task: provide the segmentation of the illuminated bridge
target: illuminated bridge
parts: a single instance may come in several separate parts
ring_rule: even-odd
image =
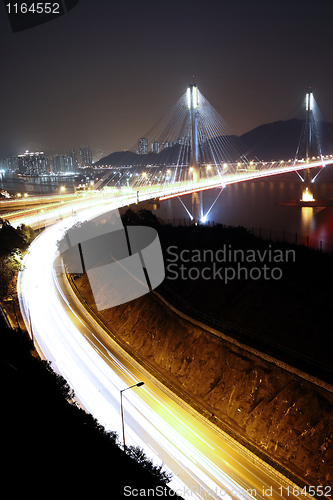
[[[296,171],[304,183],[303,202],[313,201],[311,184],[325,166],[333,162],[333,155],[326,155],[322,150],[323,125],[324,121],[312,92],[306,94],[304,110],[305,114],[304,126],[294,158],[286,161],[274,161],[268,162],[260,161],[230,129],[223,119],[210,104],[195,84],[191,84],[183,95],[162,119],[142,138],[138,142],[138,148],[127,152],[122,155],[120,167],[107,172],[95,185],[95,189],[100,191],[107,190],[112,186],[123,184],[128,185],[129,190],[138,192],[138,198],[149,192],[162,200],[192,193],[192,211],[182,205],[194,221],[205,221],[217,198],[205,214],[203,213],[201,191],[219,187],[218,198],[226,185],[233,183],[289,172]],[[302,177],[297,171],[304,171]],[[313,176],[311,169],[316,169]]]
[[[305,105],[306,118],[295,159],[285,162],[262,162],[252,157],[239,140],[229,132],[222,119],[204,98],[195,85],[191,85],[188,91],[140,144],[142,148],[141,154],[128,153],[128,158],[136,158],[136,164],[113,171],[109,170],[91,192],[77,193],[64,201],[60,195],[49,201],[49,207],[27,210],[12,215],[16,226],[23,222],[38,227],[51,224],[32,244],[24,262],[25,268],[19,273],[18,294],[22,314],[35,346],[42,358],[49,360],[56,371],[62,374],[74,389],[77,401],[107,429],[121,433],[119,391],[136,385],[143,380],[145,385],[138,391],[128,391],[124,402],[127,443],[142,447],[155,462],[163,462],[174,475],[170,486],[176,490],[181,488],[190,489],[192,498],[221,498],[229,500],[264,500],[268,496],[272,500],[288,500],[300,498],[300,493],[295,484],[222,432],[207,419],[200,415],[148,372],[108,335],[80,301],[69,284],[65,271],[59,259],[57,244],[69,228],[78,222],[104,216],[111,211],[135,202],[138,193],[141,200],[157,197],[164,198],[192,193],[192,216],[194,220],[204,220],[208,212],[202,215],[201,190],[219,187],[219,195],[226,184],[287,172],[304,170],[305,198],[311,199],[312,171],[318,175],[324,166],[333,162],[333,158],[325,156],[321,149],[318,110],[312,94],[307,93]],[[114,189],[113,176],[123,178],[123,189]],[[263,485],[271,487],[269,495],[264,496]],[[218,488],[219,496],[209,494]],[[313,499],[306,491],[304,499]],[[147,152],[149,141],[151,150]]]

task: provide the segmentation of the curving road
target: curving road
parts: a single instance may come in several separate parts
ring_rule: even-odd
[[[120,390],[141,381],[146,385],[128,390],[123,394],[126,441],[127,445],[134,444],[143,447],[147,455],[157,463],[162,461],[173,474],[173,478],[169,486],[175,490],[184,498],[209,499],[291,499],[294,485],[201,417],[170,393],[108,337],[83,308],[66,284],[59,259],[55,259],[57,252],[57,242],[67,228],[76,221],[75,217],[69,217],[45,230],[33,243],[25,260],[25,270],[19,274],[18,291],[21,310],[36,347],[42,357],[51,361],[54,369],[64,376],[74,390],[79,403],[96,418],[107,429],[116,430],[121,437]],[[116,202],[82,211],[80,219],[91,218],[123,204],[120,199]],[[289,485],[289,496],[286,489]]]

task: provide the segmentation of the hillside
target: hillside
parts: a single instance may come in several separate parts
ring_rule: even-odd
[[[14,496],[21,496],[29,490],[64,496],[69,491],[73,491],[76,496],[92,493],[98,497],[104,495],[106,486],[111,498],[124,498],[124,487],[129,486],[134,489],[159,487],[159,491],[169,491],[168,487],[122,451],[116,443],[117,437],[113,432],[107,433],[92,416],[71,403],[72,392],[64,379],[54,373],[48,364],[31,355],[31,342],[26,334],[7,329],[0,322],[0,335],[1,347],[0,370],[2,383],[1,404],[1,448],[3,459],[1,474],[3,489],[9,489]],[[161,498],[169,497],[168,493]]]
[[[333,395],[325,386],[321,387],[300,376],[296,371],[289,371],[248,349],[243,348],[176,314],[152,293],[120,306],[98,312],[94,304],[87,275],[75,279],[76,286],[94,311],[126,347],[148,363],[192,402],[210,413],[210,420],[252,446],[256,453],[273,463],[286,474],[294,474],[309,484],[329,484],[333,480],[331,465],[333,457]],[[281,347],[274,352],[278,358],[290,349],[329,363],[329,353],[327,349],[327,337],[331,323],[330,301],[331,293],[326,292],[325,301],[321,293],[331,281],[333,265],[331,257],[299,246],[293,260],[273,264],[282,268],[283,280],[236,279],[228,284],[218,279],[188,279],[168,280],[172,274],[168,268],[165,282],[184,298],[192,303],[194,309],[206,312],[218,319],[225,318],[236,326],[255,327],[269,340],[275,340]],[[165,226],[158,229],[164,250],[174,244],[173,254],[165,254],[165,262],[177,252],[179,257],[172,273],[182,265],[184,270],[194,268],[201,270],[212,266],[208,260],[199,262],[197,253],[189,260],[189,249],[198,249],[203,256],[203,250],[220,250],[224,247],[262,252],[266,249],[281,252],[291,249],[284,245],[264,242],[249,235],[241,228],[204,227],[178,228]],[[241,263],[250,271],[258,262]],[[312,316],[309,312],[309,303],[319,314]],[[273,263],[262,259],[261,264],[269,266]],[[186,254],[183,262],[180,257],[185,249]],[[312,271],[304,275],[305,266]],[[304,363],[300,368],[306,371],[307,367]],[[174,306],[179,309],[179,301]]]
[[[286,160],[295,158],[296,151],[304,124],[304,121],[297,119],[293,119],[285,121],[279,121],[259,126],[239,137],[246,144],[249,149],[249,152],[253,154],[261,160],[266,161],[284,159]]]
[[[294,158],[299,144],[304,124],[304,120],[295,118],[290,120],[278,121],[261,125],[250,131],[240,136],[228,136],[228,143],[237,145],[233,152],[229,152],[233,158],[226,159],[229,161],[236,161],[240,154],[245,154],[249,159],[254,158],[264,161],[278,160],[282,159],[286,160]],[[142,166],[177,162],[179,155],[179,144],[171,147],[164,149],[158,154],[150,152],[145,155],[139,155],[131,151],[115,152],[101,159],[95,164],[96,166],[109,165],[116,167],[125,166]],[[333,123],[322,123],[318,131],[320,135],[322,154],[333,154]],[[203,157],[199,160],[205,163],[214,162],[214,159],[209,155],[210,147],[200,148],[199,154]],[[189,155],[189,151],[187,151],[184,162],[188,161]],[[301,156],[306,153],[300,151]]]
[[[149,294],[126,304],[98,313],[104,322],[123,343],[149,364],[186,397],[188,402],[194,406],[199,405],[210,414],[210,420],[240,440],[251,443],[255,452],[291,478],[293,473],[309,484],[331,484],[333,478],[331,466],[333,455],[333,395],[326,391],[248,352],[217,337],[181,318],[171,311],[153,295]],[[75,282],[87,301],[92,302],[88,279],[86,275]]]

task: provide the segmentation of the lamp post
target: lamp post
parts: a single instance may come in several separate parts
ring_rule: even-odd
[[[122,424],[123,442],[123,448],[125,452],[125,436],[124,423],[123,406],[122,397],[122,393],[127,390],[136,387],[140,387],[145,384],[143,383],[145,382],[140,382],[138,383],[133,385],[126,388],[122,390],[120,390],[120,394],[121,410]]]

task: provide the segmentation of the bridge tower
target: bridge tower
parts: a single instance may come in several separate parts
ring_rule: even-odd
[[[198,89],[195,83],[189,85],[187,92],[188,100],[188,107],[190,112],[191,126],[191,148],[190,169],[192,176],[193,183],[198,183],[200,179],[199,150],[198,152],[198,109],[199,105],[198,98]],[[195,191],[192,195],[192,214],[194,222],[198,222],[202,217],[202,194]]]
[[[312,92],[308,92],[306,95],[305,105],[306,107],[306,119],[305,123],[306,145],[305,143],[306,151],[305,149],[306,157],[306,162],[309,163],[313,152],[311,151],[312,147],[312,136],[313,132],[312,130],[311,123],[313,120],[313,107],[314,101]],[[312,177],[310,168],[306,168],[304,175],[304,182],[302,196],[302,201],[314,201],[312,189]]]

